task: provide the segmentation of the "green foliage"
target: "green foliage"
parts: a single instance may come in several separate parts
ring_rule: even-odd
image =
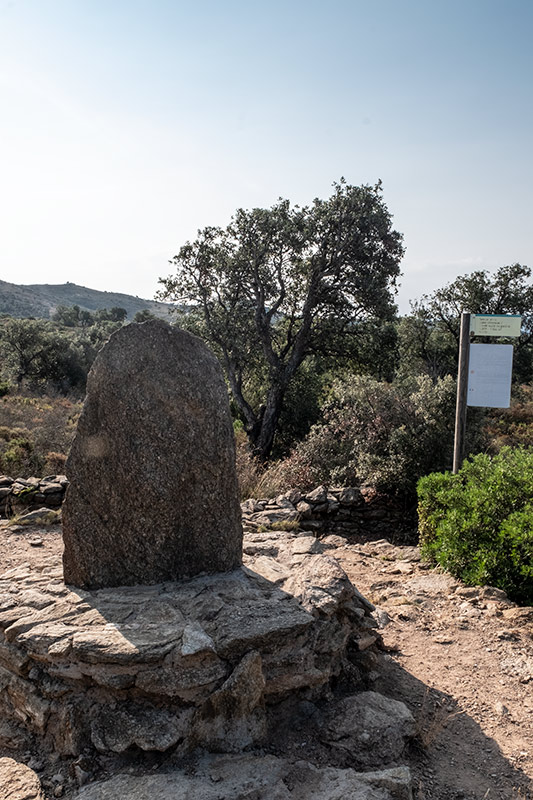
[[[234,401],[257,454],[263,459],[269,456],[289,387],[301,366],[310,356],[335,357],[341,354],[353,357],[367,345],[363,325],[374,325],[374,332],[394,315],[393,294],[403,253],[402,236],[392,229],[392,219],[382,199],[381,185],[354,187],[341,180],[328,200],[317,200],[308,208],[293,207],[284,199],[269,209],[238,210],[226,229],[209,227],[200,232],[197,240],[183,246],[173,260],[176,274],[160,281],[163,286],[159,296],[188,308],[181,321],[207,340],[222,361]]]
[[[82,311],[78,305],[70,306],[58,305],[51,318],[55,322],[66,327],[85,327],[95,323],[92,314],[88,311],[84,310]]]
[[[398,335],[398,362],[397,373],[400,378],[419,374],[427,374],[434,380],[449,375],[456,376],[457,372],[458,341],[444,325],[431,319],[428,311],[419,305],[415,314],[401,318],[398,323],[397,331]]]
[[[51,387],[66,394],[72,390],[84,391],[87,375],[97,353],[113,332],[122,326],[125,314],[124,309],[118,308],[91,313],[75,307],[58,307],[54,323],[44,320],[0,318],[0,349],[3,376],[15,382],[18,387],[29,386],[36,392],[42,392]]]
[[[487,413],[485,427],[490,451],[496,453],[505,446],[518,447],[518,446],[533,447],[533,387],[529,385],[523,385],[514,388],[510,409],[492,409]]]
[[[308,436],[294,450],[289,458],[272,468],[279,486],[305,488],[318,483],[341,484],[368,483],[379,489],[413,496],[418,478],[437,468],[444,468],[452,462],[455,385],[450,377],[433,382],[426,376],[391,384],[368,377],[356,375],[334,383],[327,401],[322,421],[314,426]]]
[[[137,323],[141,323],[152,319],[156,319],[156,316],[152,312],[147,309],[143,309],[136,312],[133,318],[133,322]]]
[[[0,328],[0,347],[4,360],[4,369],[20,386],[23,381],[44,382],[48,381],[60,387],[63,382],[71,387],[81,379],[76,349],[72,340],[58,332],[51,324],[44,321],[8,318],[2,321]]]
[[[423,477],[418,484],[420,538],[424,555],[467,583],[473,585],[493,585],[505,590],[511,599],[525,604],[533,602],[533,450],[506,447],[497,455],[478,454],[465,463],[458,474],[433,474]]]
[[[63,326],[73,328],[84,328],[93,326],[101,322],[117,322],[124,323],[128,314],[127,310],[121,307],[116,307],[99,309],[93,312],[86,309],[82,309],[77,305],[69,306],[59,305],[52,316],[53,321]],[[148,314],[150,319],[153,315],[147,310],[136,314]]]
[[[302,365],[289,385],[280,414],[278,429],[273,450],[273,458],[285,457],[295,445],[299,441],[307,435],[311,427],[319,419],[327,385],[331,383],[331,372],[325,369],[323,364],[313,357],[309,357]]]
[[[401,321],[399,328],[400,373],[424,372],[434,378],[448,374],[456,374],[461,311],[480,314],[520,314],[522,318],[522,332],[520,338],[511,340],[515,347],[513,374],[516,382],[527,382],[533,378],[533,288],[531,282],[532,270],[525,265],[515,264],[501,267],[492,274],[485,270],[458,277],[455,281],[412,304],[413,314]]]
[[[15,428],[11,429],[5,426],[0,426],[0,472],[4,474],[21,476],[30,473],[26,470],[31,469],[33,459],[34,443],[30,433],[27,429],[21,428]]]

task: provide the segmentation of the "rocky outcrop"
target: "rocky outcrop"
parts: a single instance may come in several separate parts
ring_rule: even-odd
[[[226,385],[218,360],[201,340],[158,319],[139,324],[130,324],[115,332],[97,356],[88,377],[86,398],[66,467],[70,482],[63,507],[64,575],[66,583],[85,588],[148,584],[234,569],[242,563],[242,531],[235,462],[235,446]]]

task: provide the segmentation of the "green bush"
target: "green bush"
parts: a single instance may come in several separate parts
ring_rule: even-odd
[[[488,412],[485,425],[490,452],[497,453],[504,446],[521,447],[533,447],[533,386],[523,385],[513,387],[510,407],[502,409],[496,408]]]
[[[466,462],[456,476],[450,473],[434,474],[421,478],[418,484],[420,541],[423,555],[471,585],[491,585],[503,589],[512,600],[527,604],[533,602],[533,450],[529,449],[505,447],[496,455],[479,454]]]
[[[15,429],[12,431],[13,435],[7,439],[2,435],[4,428],[0,428],[0,472],[6,474],[19,476],[31,474],[34,470],[34,443],[28,431],[20,431],[21,435],[17,435],[18,431]]]

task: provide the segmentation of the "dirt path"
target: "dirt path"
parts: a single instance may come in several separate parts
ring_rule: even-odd
[[[323,540],[343,566],[356,586],[377,605],[376,615],[386,649],[380,660],[375,690],[406,702],[418,721],[418,738],[407,758],[415,776],[416,800],[533,800],[533,609],[514,608],[498,590],[468,589],[449,576],[432,570],[420,562],[417,547],[395,547],[388,542],[356,543],[331,536]],[[38,565],[53,557],[61,558],[62,544],[59,528],[13,532],[0,526],[0,574],[16,565],[28,562]]]
[[[418,723],[418,746],[413,748],[411,765],[418,785],[418,800],[505,799],[533,798],[533,610],[514,607],[499,590],[467,588],[450,576],[430,569],[420,562],[417,548],[394,547],[386,541],[347,546],[332,536],[336,555],[356,586],[377,605],[377,617],[388,653],[384,658],[388,668],[375,686],[378,691],[404,701],[411,709]]]

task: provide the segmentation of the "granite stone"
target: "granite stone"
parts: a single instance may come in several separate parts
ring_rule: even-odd
[[[242,530],[235,462],[235,446],[227,393],[222,371],[214,355],[201,340],[158,319],[126,326],[114,333],[96,358],[88,378],[87,395],[65,471],[70,481],[63,508],[64,582],[83,588],[152,584],[207,573],[225,572],[239,567],[242,560]]]

